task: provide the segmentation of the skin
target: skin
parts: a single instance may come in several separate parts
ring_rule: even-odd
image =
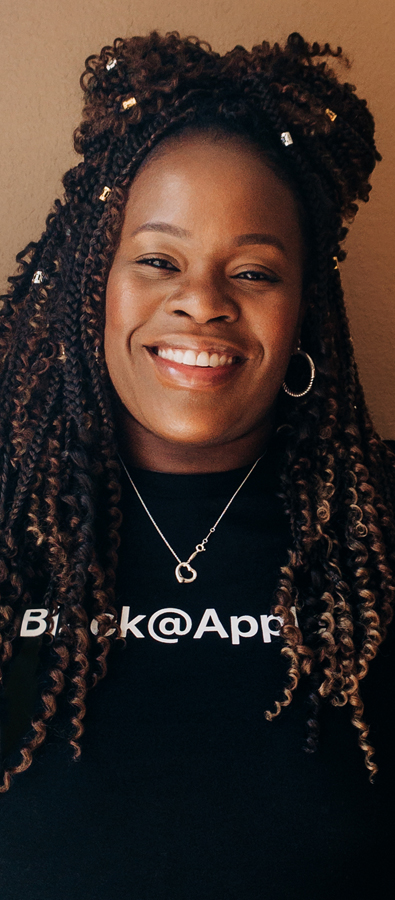
[[[120,241],[108,279],[106,302],[105,353],[110,377],[117,396],[119,440],[124,460],[137,466],[163,472],[200,472],[221,471],[244,466],[258,457],[269,440],[277,398],[292,353],[296,350],[305,308],[302,292],[304,250],[297,202],[290,188],[268,167],[261,152],[240,138],[195,134],[167,141],[144,163],[130,189]],[[233,359],[232,365],[215,368],[189,366],[160,358],[156,352],[169,348],[221,354]]]

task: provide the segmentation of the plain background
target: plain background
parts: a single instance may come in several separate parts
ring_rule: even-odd
[[[5,287],[7,276],[15,270],[15,255],[30,240],[40,236],[48,210],[61,191],[61,177],[65,170],[79,161],[72,148],[72,133],[79,120],[81,107],[79,80],[85,58],[116,38],[145,33],[155,27],[162,32],[177,30],[183,35],[193,34],[210,42],[221,53],[240,42],[248,48],[264,39],[283,41],[290,32],[299,30],[308,41],[329,41],[333,46],[342,45],[352,64],[351,71],[344,70],[343,78],[357,85],[359,94],[366,97],[376,120],[378,146],[384,158],[373,175],[373,193],[368,205],[362,208],[347,240],[348,257],[341,267],[358,364],[376,426],[383,437],[395,439],[395,284],[393,258],[395,231],[395,115],[395,81],[394,76],[395,0],[202,0],[192,3],[180,0],[1,0],[0,13],[1,42],[0,65],[1,168],[0,191],[1,262],[0,291]]]

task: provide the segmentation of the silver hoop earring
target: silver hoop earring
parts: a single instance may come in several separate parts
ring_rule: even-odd
[[[300,348],[300,341],[296,353],[292,355],[300,355],[304,357],[308,363],[310,368],[310,377],[309,382],[305,390],[298,392],[291,391],[288,387],[285,381],[284,381],[282,386],[284,391],[290,396],[294,398],[300,398],[306,395],[311,389],[314,381],[315,375],[315,366],[311,356]]]

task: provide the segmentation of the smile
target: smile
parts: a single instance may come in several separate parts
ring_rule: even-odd
[[[237,355],[237,347],[214,345],[210,346],[207,341],[206,346],[186,347],[163,345],[146,346],[145,349],[149,356],[161,381],[168,386],[195,390],[206,390],[226,384],[239,373],[247,360],[244,355]]]
[[[197,352],[191,348],[186,350],[167,348],[158,348],[156,352],[158,357],[180,364],[187,366],[207,368],[205,367],[215,368],[230,365],[236,361],[236,357],[224,354],[220,355],[216,352],[210,353],[206,351]]]

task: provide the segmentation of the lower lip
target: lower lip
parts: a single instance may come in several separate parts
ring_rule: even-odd
[[[167,381],[175,385],[183,387],[201,389],[205,387],[213,387],[217,385],[221,385],[229,381],[240,372],[243,362],[238,362],[228,365],[213,367],[209,367],[189,366],[160,357],[148,348],[146,348],[150,359],[151,359],[160,375]]]

